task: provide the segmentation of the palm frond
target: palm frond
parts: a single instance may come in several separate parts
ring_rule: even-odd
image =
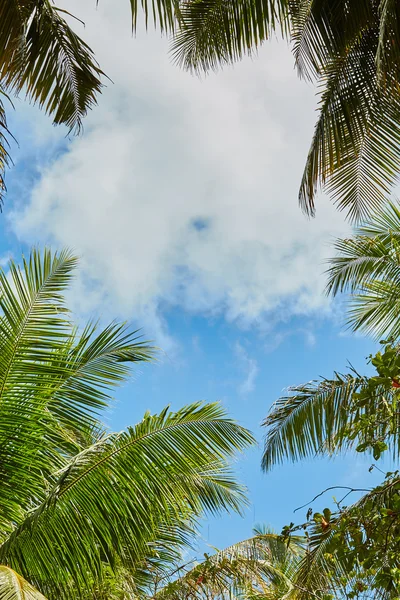
[[[385,201],[397,176],[400,157],[400,98],[397,92],[382,94],[377,83],[375,58],[376,30],[367,30],[345,49],[343,54],[326,63],[322,75],[323,88],[320,111],[299,192],[300,203],[305,213],[314,214],[314,198],[319,185],[326,186],[340,210],[345,210],[352,221],[359,221],[366,218]]]
[[[288,4],[287,0],[241,0],[234,2],[223,0],[193,0],[181,3],[179,17],[179,26],[175,32],[171,50],[174,61],[181,66],[188,70],[200,73],[215,70],[219,67],[239,60],[245,55],[253,55],[259,46],[277,29],[281,27],[283,33],[287,31],[287,24]]]
[[[349,443],[344,434],[352,418],[356,419],[359,413],[355,413],[353,418],[349,412],[353,393],[366,385],[366,379],[356,373],[342,375],[336,372],[335,379],[315,381],[288,389],[292,395],[282,397],[275,402],[263,424],[268,428],[265,440],[265,446],[262,461],[263,470],[268,470],[287,459],[295,461],[324,452],[333,453],[345,447]]]
[[[350,585],[355,577],[354,572],[354,565],[349,569],[348,562],[354,559],[354,550],[351,546],[351,537],[346,541],[350,542],[350,547],[345,543],[340,545],[334,544],[334,539],[341,525],[348,526],[353,518],[360,524],[360,515],[363,515],[362,523],[370,521],[370,527],[383,508],[393,508],[393,500],[398,499],[399,487],[399,479],[395,477],[386,481],[381,485],[362,496],[358,501],[345,508],[331,519],[329,528],[324,531],[318,524],[313,525],[309,539],[310,545],[309,550],[303,558],[298,567],[293,578],[293,586],[297,591],[295,598],[302,600],[308,600],[311,594],[319,593],[322,597],[326,594],[332,594],[339,599],[346,595],[346,586]],[[392,593],[387,594],[383,588],[373,586],[373,598],[385,600],[393,597]],[[375,574],[370,576],[372,582],[386,565],[382,563],[374,563]],[[392,553],[390,568],[395,567]],[[364,578],[368,576],[361,566],[361,572]],[[353,572],[353,576],[349,576],[349,571]]]
[[[171,524],[186,539],[187,528],[203,511],[240,510],[244,500],[244,490],[237,484],[227,468],[227,458],[252,443],[253,439],[249,432],[228,419],[218,404],[187,406],[176,413],[163,412],[154,416],[147,415],[138,425],[118,435],[112,435],[77,455],[61,473],[58,480],[45,499],[0,547],[0,554],[4,561],[23,574],[29,573],[30,580],[46,593],[55,593],[53,586],[58,585],[64,596],[69,597],[71,578],[78,587],[85,587],[89,575],[101,581],[103,558],[112,564],[116,556],[125,562],[140,564],[146,556],[148,544],[156,540],[158,530]]]
[[[356,230],[352,238],[336,240],[334,247],[338,255],[329,261],[327,292],[333,295],[350,290],[348,317],[348,324],[355,330],[371,333],[376,337],[389,336],[396,338],[400,335],[399,305],[400,283],[400,211],[397,204],[389,203],[364,224]]]
[[[159,0],[151,3],[146,0],[130,0],[132,31],[136,31],[139,12],[143,13],[145,21],[145,26],[148,27],[149,21],[151,19],[155,27],[159,27],[161,32],[172,33],[176,28],[180,13],[180,0]],[[101,0],[96,0],[97,6]]]
[[[12,162],[9,152],[9,138],[13,137],[8,129],[5,108],[1,98],[9,99],[0,87],[0,211],[1,209],[3,200],[3,196],[6,190],[5,179],[5,172]]]
[[[101,410],[109,405],[111,398],[109,391],[128,379],[131,372],[131,364],[153,361],[155,349],[141,339],[139,332],[130,330],[125,324],[113,323],[98,332],[98,325],[89,323],[81,333],[74,329],[61,347],[56,349],[51,355],[47,373],[44,373],[37,387],[38,393],[48,399],[47,408],[61,426],[79,431],[81,424],[84,431],[87,426],[97,426],[97,419]]]
[[[383,281],[374,281],[364,285],[363,294],[354,294],[347,312],[347,323],[354,330],[362,331],[363,333],[372,335],[375,340],[385,337],[393,337],[397,339],[400,334],[399,312],[400,306],[399,294],[400,292],[400,285],[397,283],[387,283]]]
[[[44,596],[17,573],[9,567],[1,565],[0,568],[0,600],[46,600]]]
[[[163,576],[160,581],[155,581],[155,587],[150,596],[159,600],[180,600],[190,598],[201,598],[208,597],[217,598],[247,597],[258,594],[263,595],[266,589],[272,585],[284,586],[286,590],[290,589],[289,568],[290,562],[297,562],[304,548],[295,540],[291,540],[289,547],[280,537],[271,532],[259,532],[254,536],[210,555],[206,554],[206,559],[199,563],[179,566],[167,578],[171,580],[166,583],[167,577]]]
[[[344,590],[341,581],[346,572],[339,557],[335,556],[333,560],[328,561],[326,556],[329,552],[330,547],[334,533],[333,529],[325,532],[315,531],[310,535],[310,549],[304,557],[295,572],[293,579],[293,588],[294,592],[291,597],[295,600],[308,600],[311,594],[317,598],[323,598],[327,595],[332,594],[334,598],[341,598]]]
[[[371,104],[369,117],[361,134],[352,149],[350,143],[346,144],[348,149],[338,154],[338,164],[327,182],[327,189],[340,210],[346,211],[349,219],[353,222],[359,222],[366,219],[387,202],[391,191],[398,178],[398,166],[400,162],[400,98],[396,90],[393,94],[378,94],[376,101]]]
[[[44,497],[46,481],[48,486],[54,471],[65,465],[66,460],[90,443],[97,428],[99,412],[110,403],[109,390],[128,378],[131,363],[150,360],[154,350],[123,325],[113,324],[98,332],[96,325],[88,324],[80,337],[71,323],[64,303],[63,292],[70,283],[77,260],[70,252],[64,251],[57,255],[45,250],[42,257],[35,249],[21,270],[12,260],[8,270],[0,272],[0,403],[0,507],[1,539],[24,519],[25,511]]]
[[[17,42],[11,55],[7,54],[0,63],[0,78],[6,88],[17,93],[24,89],[30,100],[36,103],[51,115],[55,124],[64,124],[72,131],[81,129],[82,119],[90,108],[96,103],[96,98],[102,87],[100,80],[102,73],[88,45],[76,34],[49,0],[43,0],[39,7],[32,1],[27,3],[30,11],[24,6],[24,14]]]
[[[291,32],[293,43],[293,49],[297,68],[300,75],[311,79],[319,77],[329,63],[335,58],[344,56],[348,47],[353,45],[360,33],[376,25],[376,15],[369,0],[358,0],[348,3],[344,0],[327,1],[315,0],[291,0],[290,5]]]
[[[376,57],[378,80],[381,85],[385,86],[387,85],[392,86],[395,81],[399,81],[400,73],[399,65],[400,49],[400,12],[398,4],[395,0],[382,0],[379,3],[379,40]]]
[[[60,347],[67,333],[68,325],[61,295],[70,280],[76,259],[67,251],[53,256],[46,250],[42,260],[38,252],[33,251],[29,261],[24,263],[24,274],[12,260],[8,272],[0,271],[0,390],[0,471],[1,493],[0,519],[3,537],[12,523],[19,522],[28,498],[41,492],[43,473],[49,469],[54,469],[54,465],[48,453],[48,445],[43,443],[46,437],[46,399],[34,393],[41,375],[45,373],[44,360],[51,355],[54,348]]]
[[[15,0],[4,0],[0,6],[0,21],[1,25],[0,34],[0,66],[1,80],[6,71],[19,44],[23,33],[24,25],[28,20],[35,8],[35,0],[29,0],[23,3]]]
[[[9,94],[18,94],[23,91],[31,102],[36,103],[52,116],[54,124],[65,124],[70,131],[79,132],[82,126],[82,119],[96,103],[96,99],[102,88],[101,79],[103,73],[99,67],[90,48],[73,30],[62,16],[66,11],[56,8],[50,0],[3,0],[0,7],[0,95]],[[7,126],[3,103],[0,97],[0,203],[5,190],[4,173],[11,163],[7,139],[11,136]]]

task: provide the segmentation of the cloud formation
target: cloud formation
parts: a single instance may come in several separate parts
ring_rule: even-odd
[[[323,294],[322,261],[329,253],[329,238],[346,230],[341,217],[326,200],[321,199],[316,220],[308,221],[297,207],[297,191],[315,117],[314,89],[297,80],[290,51],[283,42],[264,45],[259,57],[200,80],[175,68],[169,61],[167,41],[152,33],[129,37],[129,1],[117,3],[103,0],[96,12],[90,3],[68,0],[66,8],[87,22],[83,34],[95,50],[102,67],[115,83],[106,88],[98,106],[87,119],[84,135],[70,142],[67,150],[47,164],[25,202],[11,217],[12,228],[22,240],[74,247],[83,257],[82,279],[77,283],[75,298],[81,310],[108,306],[125,317],[138,316],[162,334],[164,310],[173,307],[200,314],[222,314],[229,320],[250,324],[315,313],[325,306]],[[48,125],[49,139],[54,140],[54,130]]]
[[[238,340],[235,345],[234,350],[241,371],[245,374],[245,378],[239,386],[238,390],[240,395],[245,396],[254,391],[256,378],[259,371],[258,363],[256,359],[252,357],[250,357],[245,348]]]

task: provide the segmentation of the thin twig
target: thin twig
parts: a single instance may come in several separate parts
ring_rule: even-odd
[[[337,485],[339,486],[331,486],[327,488],[315,496],[312,500],[301,506],[295,509],[293,512],[296,512],[308,506],[318,498],[320,497],[328,491],[336,489],[344,489],[349,491],[349,493],[356,492],[369,492],[373,491],[371,489],[357,488],[353,488],[346,486],[341,486]]]

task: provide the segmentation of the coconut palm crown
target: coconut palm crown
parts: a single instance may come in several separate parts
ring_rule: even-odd
[[[33,251],[20,267],[11,260],[7,270],[0,273],[0,566],[0,598],[10,600],[14,598],[79,598],[95,585],[100,586],[109,573],[123,567],[139,590],[152,566],[169,564],[191,540],[199,517],[206,512],[217,513],[222,510],[240,510],[245,500],[244,490],[236,481],[228,466],[230,457],[253,442],[252,434],[228,418],[220,404],[191,404],[173,413],[168,407],[157,414],[146,413],[140,422],[118,433],[105,430],[99,417],[110,404],[112,389],[126,381],[134,364],[153,360],[154,350],[124,324],[113,323],[103,328],[92,322],[80,329],[75,326],[65,305],[64,292],[70,283],[77,261],[71,252]]]

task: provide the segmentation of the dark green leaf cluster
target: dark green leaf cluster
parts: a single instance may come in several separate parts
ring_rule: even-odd
[[[289,540],[291,535],[300,529],[305,532],[308,543],[308,550],[294,577],[294,583],[307,590],[319,590],[320,597],[330,594],[338,598],[397,598],[400,592],[400,481],[399,472],[387,474],[383,483],[370,491],[357,502],[347,507],[335,499],[337,509],[333,513],[326,507],[322,514],[309,511],[307,516],[311,517],[304,524],[286,526],[282,533],[283,539]]]
[[[96,98],[102,87],[100,80],[102,73],[90,48],[74,31],[63,16],[69,14],[53,5],[52,0],[5,0],[0,3],[0,94],[18,95],[22,91],[31,102],[36,103],[52,117],[55,124],[65,124],[70,131],[79,131],[82,125],[82,120],[88,111],[96,102]],[[0,201],[5,187],[3,173],[10,160],[7,148],[10,134],[7,127],[3,103],[0,103]]]

